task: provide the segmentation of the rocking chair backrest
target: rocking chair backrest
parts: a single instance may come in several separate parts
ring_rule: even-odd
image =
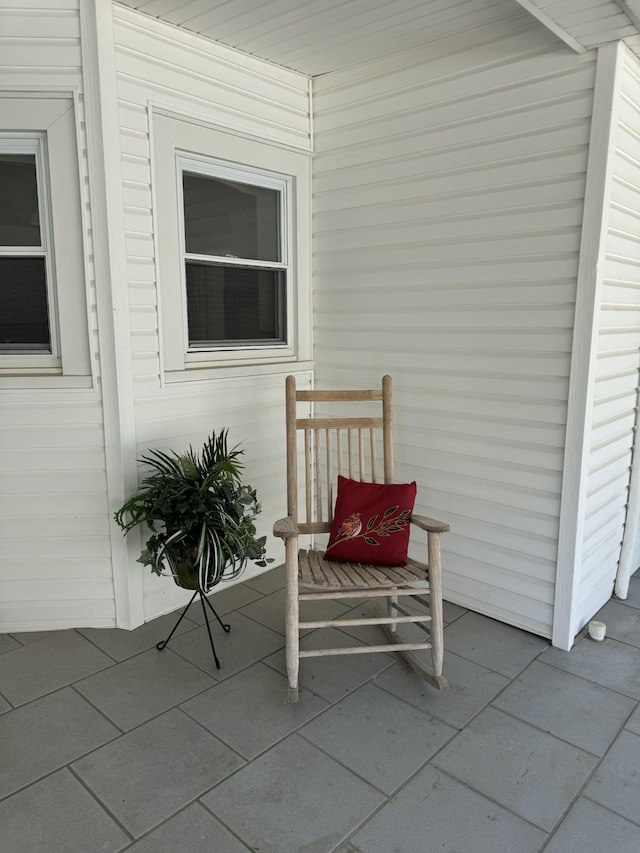
[[[287,493],[288,513],[297,522],[300,533],[310,534],[328,532],[332,522],[337,474],[365,482],[393,482],[392,405],[392,379],[387,375],[382,378],[382,389],[325,391],[317,390],[297,390],[294,376],[288,376],[286,382],[287,461]],[[325,416],[316,412],[316,406],[323,403],[347,404],[350,411],[348,416],[334,416],[333,411],[339,406],[332,406],[331,415]],[[371,402],[380,404],[377,416],[354,416],[353,412],[359,408],[361,413],[371,411]],[[298,417],[297,405],[300,401],[311,404],[310,416]]]

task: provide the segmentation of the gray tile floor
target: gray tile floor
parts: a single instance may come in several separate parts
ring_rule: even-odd
[[[445,668],[452,689],[437,694],[392,654],[303,660],[300,703],[284,705],[283,570],[278,570],[216,593],[212,601],[233,627],[228,635],[214,628],[222,669],[214,668],[201,613],[193,609],[163,653],[154,649],[176,620],[172,614],[132,631],[88,629],[0,636],[0,850],[9,853],[205,853],[357,853],[539,853],[639,853],[640,837],[640,577],[634,577],[627,602],[610,601],[599,614],[609,629],[603,644],[582,636],[569,654],[550,647],[545,641],[454,605],[446,605]],[[375,629],[349,630],[360,643],[376,642]],[[303,641],[313,646],[317,636],[311,632]],[[338,615],[347,608],[331,605]]]

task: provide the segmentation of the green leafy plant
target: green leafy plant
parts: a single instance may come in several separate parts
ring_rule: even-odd
[[[161,575],[169,568],[176,582],[187,589],[202,589],[206,591],[221,580],[238,576],[250,559],[262,567],[273,561],[265,559],[266,536],[256,537],[255,520],[261,510],[255,489],[241,483],[241,472],[244,466],[238,459],[245,452],[237,447],[228,450],[228,430],[211,434],[198,453],[192,447],[181,453],[152,450],[140,460],[152,469],[140,482],[138,489],[115,514],[114,518],[125,534],[139,525],[145,526],[150,534],[138,562],[150,567],[152,572]]]

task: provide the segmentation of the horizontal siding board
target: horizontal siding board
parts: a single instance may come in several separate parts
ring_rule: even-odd
[[[414,200],[424,196],[444,196],[460,194],[491,193],[516,185],[524,188],[538,182],[551,182],[556,178],[563,180],[568,174],[586,169],[586,148],[570,146],[567,151],[549,155],[541,158],[508,162],[488,162],[475,169],[468,165],[456,167],[429,175],[413,174],[400,180],[377,181],[374,169],[370,171],[369,180],[364,177],[357,185],[337,187],[337,192],[349,191],[334,197],[318,183],[314,193],[314,199],[318,212],[348,207],[352,209],[371,204],[395,203],[402,200]]]
[[[531,89],[531,102],[548,95],[543,84],[551,78],[558,81],[558,93],[566,92],[570,86],[578,89],[582,84],[564,84],[565,80],[591,73],[589,58],[577,63],[563,50],[545,50],[538,38],[532,45],[530,29],[523,29],[509,36],[510,53],[505,55],[502,49],[507,42],[495,43],[498,53],[476,47],[464,54],[458,50],[446,56],[435,54],[421,56],[421,75],[416,74],[415,64],[398,62],[395,70],[383,75],[375,74],[359,79],[355,70],[351,82],[344,81],[342,85],[332,85],[332,81],[339,80],[338,74],[315,81],[315,99],[318,112],[318,130],[328,125],[335,126],[348,122],[347,116],[352,114],[354,123],[361,121],[381,104],[391,104],[390,111],[402,111],[411,107],[418,98],[428,107],[434,104],[477,98],[491,98],[502,91],[508,94],[523,87],[539,87],[539,93]],[[421,81],[429,77],[429,86],[425,89]],[[495,27],[492,34],[499,38],[499,28]]]
[[[530,531],[514,530],[509,525],[497,523],[449,512],[447,517],[453,532],[447,539],[455,537],[470,542],[482,543],[488,547],[496,547],[495,543],[499,542],[501,547],[510,552],[520,554],[525,553],[540,564],[555,563],[557,549],[554,536],[543,536]],[[421,500],[419,491],[417,500]]]
[[[408,220],[404,219],[396,223],[385,222],[378,225],[354,225],[332,230],[317,239],[315,251],[335,251],[345,248],[352,250],[397,243],[410,245],[416,241],[447,240],[455,230],[458,240],[473,239],[485,239],[489,240],[511,238],[521,234],[545,233],[554,222],[559,228],[580,227],[582,219],[582,206],[577,199],[568,204],[540,206],[535,209],[517,208],[494,213],[483,210],[474,215],[466,211],[463,215],[451,216],[435,215]]]
[[[105,599],[68,599],[64,601],[52,601],[40,598],[26,602],[0,602],[0,622],[7,632],[58,630],[79,627],[101,627],[108,628],[115,627],[115,620],[112,602]]]
[[[39,473],[46,470],[53,471],[64,471],[72,468],[78,471],[104,471],[104,450],[100,447],[77,447],[64,450],[58,448],[53,454],[49,447],[5,450],[0,450],[0,470],[7,472]]]
[[[108,600],[113,590],[113,582],[111,578],[101,579],[96,578],[82,579],[78,578],[68,579],[57,578],[48,591],[47,597],[50,602],[62,602],[82,600]],[[18,606],[22,603],[37,602],[42,595],[41,581],[11,580],[11,586],[0,581],[0,599],[7,601],[10,593],[12,603]]]
[[[355,223],[350,207],[327,208],[332,199],[331,195],[325,196],[323,210],[314,209],[314,224],[318,235],[332,234],[339,235],[345,229],[356,229],[387,225],[393,227],[400,223],[410,224],[418,220],[435,222],[456,217],[468,218],[497,215],[516,215],[550,207],[576,204],[580,204],[583,187],[575,175],[565,175],[553,180],[525,183],[469,192],[447,192],[427,196],[401,197],[393,201],[383,201],[358,210],[358,217]],[[377,180],[379,172],[373,167],[372,180]],[[345,180],[350,180],[350,170],[346,169],[343,176]],[[335,185],[338,189],[340,185],[336,179]],[[344,201],[340,197],[336,202]]]
[[[8,558],[15,557],[41,559],[54,550],[58,557],[82,556],[87,559],[103,559],[110,556],[110,545],[108,537],[95,535],[76,535],[49,537],[38,537],[30,536],[7,539],[3,544],[4,556]]]
[[[13,556],[10,560],[0,557],[0,577],[7,577],[9,569],[13,569],[21,580],[40,583],[47,582],[54,584],[58,580],[78,579],[87,581],[92,578],[112,581],[112,567],[110,557],[100,559],[96,558],[89,561],[83,556],[76,555],[70,556],[58,556],[51,552],[41,558]]]
[[[8,514],[0,518],[0,538],[8,542],[13,539],[23,539],[36,536],[55,541],[59,537],[70,537],[78,534],[80,518],[58,514],[47,514],[43,516],[34,515],[28,518]],[[83,536],[102,536],[108,539],[109,529],[109,517],[104,513],[99,515],[92,515],[84,514],[81,520]]]
[[[506,590],[499,585],[493,586],[486,580],[486,576],[479,580],[474,575],[474,565],[472,561],[467,563],[452,561],[453,565],[449,569],[449,579],[446,598],[464,607],[476,610],[481,606],[483,612],[488,616],[504,622],[504,609],[508,610],[510,616],[509,621],[513,625],[544,637],[552,636],[549,629],[553,616],[553,603],[540,600],[543,596],[533,599],[523,593]],[[548,594],[543,598],[549,598]]]
[[[20,427],[0,427],[0,445],[5,448],[14,447],[18,449],[27,447],[31,449],[46,448],[54,454],[57,448],[92,447],[101,448],[103,444],[101,427],[69,424],[60,424],[52,427],[48,425],[42,426],[31,425]]]
[[[27,69],[35,64],[41,68],[54,70],[63,68],[72,69],[80,69],[82,61],[79,39],[66,38],[34,37],[7,38],[0,34],[0,54],[2,58],[2,64],[13,68],[14,73],[24,65]],[[32,62],[37,57],[38,63]]]
[[[62,8],[48,9],[43,7],[30,9],[26,8],[21,0],[15,0],[15,6],[21,5],[22,9],[0,8],[0,31],[3,39],[16,39],[18,44],[25,38],[25,33],[28,29],[30,39],[38,38],[71,39],[79,40],[80,35],[76,3],[73,8]],[[62,6],[62,2],[57,2],[58,7]]]

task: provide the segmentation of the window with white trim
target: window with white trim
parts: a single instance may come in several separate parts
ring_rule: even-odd
[[[183,224],[183,251],[186,297],[187,351],[272,347],[287,344],[287,292],[288,274],[287,215],[288,183],[286,178],[237,169],[216,163],[180,157],[178,161],[181,178]]]
[[[156,219],[160,329],[159,341],[164,379],[169,382],[213,378],[222,370],[229,372],[257,371],[263,373],[280,370],[283,363],[308,361],[311,357],[311,214],[311,164],[309,154],[156,111],[153,120],[154,207]]]
[[[0,257],[0,353],[14,354],[27,353],[55,353],[55,324],[51,319],[54,314],[51,253],[50,247],[46,163],[43,135],[23,138],[0,134]]]
[[[83,218],[79,137],[80,128],[72,93],[0,92],[0,388],[71,387],[91,387],[92,377]]]

